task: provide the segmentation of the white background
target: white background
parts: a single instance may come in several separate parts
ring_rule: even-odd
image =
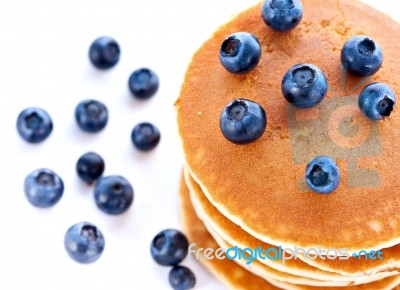
[[[0,229],[0,289],[170,289],[168,282],[168,269],[157,265],[150,256],[149,247],[153,236],[164,228],[180,228],[178,192],[178,183],[181,165],[183,161],[177,134],[173,104],[178,95],[185,71],[192,54],[214,31],[234,14],[258,1],[252,0],[177,1],[135,0],[91,1],[75,0],[63,1],[39,0],[13,1],[1,0],[0,5]],[[93,199],[93,188],[82,183],[75,174],[75,162],[86,151],[96,151],[106,160],[105,175],[118,174],[126,177],[133,185],[135,192],[134,203],[128,212],[120,216],[109,216],[98,210]],[[63,239],[65,232],[71,225],[81,221],[89,221],[97,225],[105,236],[106,246],[102,257],[92,265],[81,265],[71,260],[64,250]],[[65,192],[60,202],[50,209],[38,209],[29,204],[23,193],[23,180],[28,173],[40,167],[47,167],[57,172],[65,182]],[[49,139],[38,145],[26,144],[17,134],[15,124],[18,113],[28,106],[38,106],[47,110],[53,119],[54,129]],[[109,110],[109,122],[105,130],[95,135],[85,134],[78,129],[74,119],[74,110],[79,101],[87,98],[98,99],[106,104]],[[92,40],[103,35],[113,36],[121,46],[121,59],[116,67],[107,71],[97,71],[88,61],[87,53]],[[157,73],[160,79],[160,89],[153,99],[141,102],[133,100],[128,91],[126,83],[131,72],[140,67],[149,67]],[[130,134],[134,125],[142,121],[150,121],[159,127],[162,135],[160,144],[154,151],[144,154],[134,149],[130,140]],[[218,282],[190,257],[183,262],[195,272],[197,279],[197,289],[224,289]],[[400,9],[398,1],[390,0],[364,1],[400,20]]]

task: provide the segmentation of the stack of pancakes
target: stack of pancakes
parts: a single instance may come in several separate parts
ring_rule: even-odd
[[[202,263],[231,289],[392,289],[400,283],[400,179],[400,114],[395,109],[389,118],[374,123],[365,118],[358,108],[357,97],[365,85],[378,81],[389,85],[400,96],[400,57],[400,25],[386,16],[359,2],[351,0],[303,0],[304,14],[301,24],[289,33],[274,32],[261,19],[261,4],[249,9],[221,28],[195,54],[187,72],[180,96],[176,103],[179,130],[185,158],[184,172],[181,183],[182,212],[185,231],[191,243],[196,243],[195,249],[203,248],[280,249],[345,249],[348,254],[362,254],[346,259],[331,259],[323,255],[314,259],[298,255],[297,259],[288,260],[258,259],[247,265],[245,259],[206,259],[200,254]],[[224,138],[219,127],[220,114],[228,103],[236,98],[244,98],[258,102],[266,110],[268,123],[265,133],[256,142],[245,145],[235,145]],[[289,68],[298,63],[310,63],[318,66],[326,75],[329,85],[328,95],[317,107],[310,109],[295,109],[283,98],[280,87],[283,76]],[[376,75],[366,78],[360,78],[347,75],[340,62],[340,52],[344,43],[353,35],[366,35],[378,42],[384,51],[384,64]],[[250,32],[258,38],[262,47],[262,59],[253,71],[243,75],[232,75],[221,66],[218,56],[221,43],[229,34],[240,31]],[[323,195],[312,192],[304,185],[304,173],[306,164],[318,155],[328,155],[336,160],[342,175],[341,185],[332,193]],[[365,253],[381,250],[383,259]]]

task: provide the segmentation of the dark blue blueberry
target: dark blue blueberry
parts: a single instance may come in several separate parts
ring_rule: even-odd
[[[134,192],[132,187],[130,183],[123,177],[115,175],[104,177],[99,178],[96,184],[94,198],[95,196],[95,201],[98,207],[104,212],[111,215],[116,215],[121,214],[128,210],[131,205],[133,201],[134,196]]]
[[[108,112],[106,107],[103,103],[93,100],[83,100],[76,108],[75,113],[75,117],[77,122],[79,126],[82,130],[87,132],[94,133],[101,131],[106,126],[108,119]]]
[[[261,47],[259,42],[257,38],[253,35],[249,33],[245,32],[237,32],[227,37],[223,42],[220,49],[219,58],[222,64],[226,70],[232,73],[239,74],[243,74],[248,72],[255,68],[259,62],[261,57]]]
[[[306,177],[305,176],[307,186],[313,191],[318,193],[325,194],[329,193],[335,190],[338,186],[341,178],[339,169],[335,162],[332,158],[325,156],[321,156],[312,160],[306,167],[305,173]]]
[[[134,71],[131,75],[128,82],[128,86],[132,94],[138,99],[147,99],[153,96],[157,91],[159,87],[159,80],[157,75],[151,70],[147,68],[142,68]]]
[[[105,245],[105,241],[102,232],[94,225],[90,223],[86,222],[80,222],[70,227],[67,231],[64,237],[64,245],[67,252],[70,257],[77,262],[84,264],[95,262],[102,255]]]
[[[169,274],[169,280],[171,287],[175,290],[186,290],[194,288],[196,281],[195,276],[192,271],[188,268],[183,266],[174,266],[171,270]]]
[[[25,178],[24,185],[24,191],[27,198],[30,203],[36,207],[45,208],[52,206],[58,202],[61,198],[63,194],[64,190],[64,185],[62,180],[56,173],[49,169],[39,169],[32,172]]]
[[[341,61],[345,69],[352,75],[361,77],[368,76],[375,74],[380,68],[382,64],[383,60],[383,53],[381,47],[372,39],[366,36],[354,36],[347,41],[344,45],[341,52]]]
[[[92,64],[96,67],[100,69],[108,69],[114,66],[118,63],[120,56],[120,48],[118,44],[114,39],[110,37],[104,36],[105,37],[100,37],[94,40],[90,47],[89,52],[89,58]]]
[[[267,119],[265,111],[258,103],[244,99],[236,99],[228,104],[221,113],[220,120],[220,129],[225,137],[228,140],[236,144],[247,144],[255,141],[261,137],[265,130],[267,123]]]
[[[301,21],[303,14],[303,6],[300,0],[265,0],[262,6],[262,17],[265,23],[274,30],[282,32],[288,31],[296,27]]]
[[[380,120],[385,118],[389,116],[394,108],[396,102],[396,98],[394,93],[392,89],[387,85],[383,83],[376,82],[366,86],[362,91],[359,96],[358,104],[361,110],[369,119],[374,120]]]
[[[166,229],[157,234],[152,241],[150,249],[151,250],[151,254],[156,263],[163,266],[170,266],[179,264],[183,259],[187,256],[189,243],[187,239],[184,234],[179,231],[175,229]]]
[[[161,136],[159,131],[157,127],[156,128],[153,124],[146,122],[142,122],[144,123],[140,123],[134,127],[131,134],[131,138],[133,143],[136,148],[142,151],[149,151],[156,147],[160,140]]]
[[[322,71],[316,66],[309,64],[298,64],[289,69],[282,81],[281,87],[282,93],[286,100],[294,106],[300,108],[309,108],[317,105],[323,100],[327,92],[328,86],[326,78]]]
[[[76,166],[76,170],[79,177],[84,181],[88,183],[91,183],[98,179],[103,173],[105,168],[105,164],[103,158],[102,160],[101,156],[95,153],[91,152],[90,152],[81,156],[78,160]]]
[[[40,108],[31,107],[23,110],[18,116],[16,125],[19,135],[26,141],[30,143],[38,143],[43,141],[51,134],[53,127],[52,121],[48,113],[44,110]]]

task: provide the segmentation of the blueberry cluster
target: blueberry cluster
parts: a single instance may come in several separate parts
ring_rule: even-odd
[[[266,114],[261,105],[253,101],[245,99],[237,99],[229,103],[222,111],[220,117],[220,129],[225,138],[235,144],[249,144],[259,139],[264,133],[267,123]],[[327,94],[328,84],[325,74],[314,64],[303,63],[292,66],[286,73],[281,82],[282,96],[292,105],[298,108],[311,108],[321,103]],[[230,35],[222,42],[219,54],[219,58],[222,65],[228,72],[235,74],[247,73],[255,69],[261,58],[261,47],[257,37],[247,32],[238,32]],[[344,44],[341,53],[341,62],[344,69],[350,74],[357,77],[366,77],[377,73],[383,63],[383,51],[377,42],[368,36],[354,36]],[[262,19],[269,27],[278,32],[286,32],[293,29],[300,23],[303,13],[303,6],[300,0],[265,0],[261,8]],[[375,82],[366,86],[359,95],[358,104],[362,113],[371,120],[381,120],[390,115],[396,103],[396,98],[392,89],[384,83]],[[340,175],[339,168],[329,156],[320,156],[311,161],[306,168],[305,177],[306,183],[312,191],[320,193],[329,193],[335,190],[340,182]]]
[[[172,266],[169,275],[169,281],[172,288],[176,290],[187,290],[192,288],[195,286],[196,280],[192,271],[188,268],[180,264],[188,254],[188,250],[189,244],[187,239],[183,233],[175,229],[166,229],[157,234],[152,240],[150,248],[151,255],[156,263],[162,266]]]
[[[89,185],[94,184],[94,199],[96,204],[101,211],[110,215],[118,215],[124,213],[131,207],[134,197],[134,190],[128,180],[118,175],[103,176],[105,169],[105,162],[101,156],[94,152],[87,152],[77,160],[75,169],[80,179]],[[69,256],[74,260],[80,263],[92,263],[100,257],[104,250],[105,242],[102,232],[94,225],[88,222],[80,222],[72,226],[65,232],[64,245]],[[64,185],[62,178],[52,170],[44,168],[32,171],[24,180],[24,192],[28,201],[33,205],[40,208],[47,208],[55,205],[63,197]],[[19,115],[16,122],[17,130],[22,139],[29,143],[41,143],[49,137],[53,129],[53,123],[51,117],[43,108],[30,107],[23,110]],[[75,108],[75,119],[78,126],[82,131],[92,134],[100,132],[106,127],[109,117],[109,113],[105,104],[99,101],[90,99],[81,101]],[[89,60],[96,68],[104,70],[114,67],[120,59],[120,48],[117,42],[111,37],[99,37],[91,45],[89,51]],[[128,87],[134,97],[138,99],[147,99],[155,95],[159,86],[158,76],[151,70],[147,68],[141,68],[133,72],[128,81]],[[134,147],[141,151],[149,151],[155,148],[160,140],[160,133],[157,127],[147,121],[136,125],[131,132],[131,139]],[[187,271],[178,268],[171,276],[175,282]]]

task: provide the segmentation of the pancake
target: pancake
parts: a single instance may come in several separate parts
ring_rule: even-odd
[[[186,185],[189,189],[191,197],[192,203],[197,204],[196,208],[198,212],[201,208],[203,218],[207,218],[207,220],[217,233],[225,240],[242,248],[251,248],[258,243],[256,247],[261,246],[262,249],[270,248],[274,246],[260,242],[253,237],[248,235],[247,233],[231,222],[218,211],[213,205],[209,203],[207,199],[201,191],[200,187],[194,181],[187,171],[186,169],[184,172],[184,177],[186,181]],[[350,281],[355,280],[350,276],[343,276],[336,273],[327,272],[311,266],[300,260],[290,259],[284,265],[281,261],[268,259],[259,261],[276,270],[294,275],[298,275],[314,279],[327,280]]]
[[[215,259],[211,260],[207,260],[200,254],[200,262],[216,277],[229,289],[252,290],[274,290],[279,288],[274,286],[263,279],[255,275],[250,273],[235,263],[234,261],[225,259],[223,260]],[[184,181],[183,177],[181,177],[180,188],[181,212],[183,229],[190,243],[196,243],[197,248],[210,248],[217,249],[219,246],[207,231],[204,225],[198,218],[194,210],[190,200],[189,191]]]
[[[400,26],[387,16],[357,1],[349,0],[303,0],[304,16],[299,26],[287,33],[274,32],[264,24],[260,16],[260,5],[250,8],[222,27],[196,52],[186,74],[179,98],[176,102],[178,128],[188,169],[211,203],[227,218],[261,241],[275,246],[330,249],[348,248],[349,252],[366,251],[392,247],[400,242],[400,197],[398,193],[400,165],[400,115],[396,108],[388,119],[372,123],[359,112],[356,97],[367,83],[378,81],[388,84],[394,91],[396,95],[400,95],[399,73],[400,59],[397,54],[400,49]],[[220,113],[231,100],[245,98],[259,102],[267,112],[268,122],[266,131],[260,139],[248,145],[235,145],[224,138],[219,127]],[[316,108],[305,110],[296,110],[283,99],[280,87],[283,76],[289,68],[298,63],[311,63],[318,66],[326,75],[330,88],[325,99]],[[385,56],[383,65],[377,74],[367,79],[349,76],[344,73],[340,63],[340,52],[344,43],[353,35],[366,35],[376,40],[382,48]],[[254,70],[244,75],[233,75],[223,68],[218,58],[221,43],[230,33],[246,30],[258,37],[262,47],[262,59]],[[311,192],[304,188],[304,172],[306,164],[317,155],[329,155],[337,160],[342,174],[342,180],[337,190],[330,194],[322,195]],[[353,118],[360,129],[354,138],[340,131],[338,123],[349,117]]]
[[[348,260],[341,260],[337,259],[331,260],[323,260],[319,258],[313,260],[309,259],[299,260],[303,257],[300,254],[298,260],[287,260],[283,266],[280,260],[261,260],[259,261],[277,270],[300,276],[323,280],[352,281],[362,278],[364,276],[370,276],[378,273],[397,274],[400,270],[400,244],[382,251],[384,260],[369,260],[354,258],[352,257]],[[222,238],[232,244],[237,245],[241,248],[249,248],[253,249],[260,246],[264,250],[275,246],[260,241],[255,238],[230,221],[217,210],[208,200],[202,192],[199,186],[191,177],[186,170],[185,175],[186,183],[190,190],[192,198],[196,203],[197,207],[201,207],[203,215],[207,221]]]
[[[342,281],[328,280],[321,280],[289,274],[285,272],[281,272],[258,261],[254,261],[248,265],[246,263],[247,261],[243,259],[235,259],[233,260],[250,272],[265,279],[272,279],[281,282],[303,285],[325,287],[343,287],[369,283],[394,275],[393,273],[381,273],[377,275],[364,277],[357,279],[359,277],[344,277],[348,279]],[[202,216],[201,206],[194,200],[189,186],[188,186],[193,207],[198,217],[203,223],[207,230],[220,247],[226,250],[235,246],[226,241],[220,236],[216,232],[213,228]],[[337,278],[336,276],[331,278]],[[353,280],[349,279],[353,278]]]
[[[337,287],[339,290],[341,287],[345,287],[355,285],[365,284],[380,280],[386,277],[392,276],[394,275],[382,274],[372,276],[357,280],[351,281],[333,281],[312,279],[304,277],[293,275],[288,274],[283,272],[275,271],[276,270],[271,271],[271,268],[255,260],[251,265],[246,265],[246,260],[241,260],[235,259],[234,261],[246,269],[250,272],[262,278],[271,278],[278,282],[282,282],[294,284],[303,285],[323,287]],[[227,242],[217,234],[214,230],[206,221],[202,220],[202,221],[206,228],[213,238],[221,248],[226,249],[232,248],[234,246]],[[196,212],[196,207],[192,201],[192,204]]]
[[[200,262],[222,282],[229,289],[254,290],[273,290],[277,289],[314,290],[332,290],[339,288],[326,287],[315,287],[303,285],[297,285],[281,282],[271,279],[265,280],[251,273],[233,261],[228,259],[220,260],[219,259],[207,260],[200,255]],[[219,247],[196,214],[190,200],[190,194],[182,176],[180,184],[180,191],[181,207],[182,223],[184,231],[188,238],[190,243],[196,243],[197,248],[213,248],[215,249]],[[368,290],[372,289],[381,290],[391,289],[400,283],[400,276],[392,276],[369,284],[346,287],[338,289],[355,290]]]

